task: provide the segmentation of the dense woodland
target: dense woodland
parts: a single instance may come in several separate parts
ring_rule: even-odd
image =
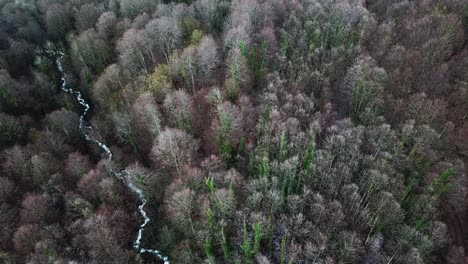
[[[281,264],[311,263],[320,264],[345,263],[387,264],[468,263],[468,119],[468,0],[187,0],[175,1],[127,0],[0,0],[0,263],[41,263],[160,263],[159,258],[133,250],[132,244],[142,220],[138,212],[138,198],[110,172],[126,169],[132,182],[144,191],[149,200],[146,208],[151,219],[143,235],[143,243],[168,255],[172,263]],[[112,161],[107,160],[101,148],[86,139],[78,124],[83,110],[74,97],[60,90],[61,77],[53,51],[64,51],[63,63],[69,87],[80,91],[92,107],[87,119],[94,128],[90,136],[107,144],[115,155]]]

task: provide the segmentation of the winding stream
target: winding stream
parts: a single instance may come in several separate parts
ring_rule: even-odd
[[[64,53],[60,51],[53,52],[52,50],[47,52],[55,56],[57,67],[61,74],[61,90],[74,96],[78,102],[84,109],[80,117],[79,126],[87,141],[95,143],[98,147],[104,151],[108,160],[112,160],[113,156],[109,147],[100,141],[90,136],[90,134],[94,128],[90,124],[86,122],[85,117],[90,109],[90,105],[83,99],[81,92],[67,87],[66,74],[64,71],[61,61],[64,57]],[[148,216],[144,208],[147,203],[147,199],[142,189],[136,187],[129,178],[126,169],[120,172],[110,171],[114,176],[120,180],[131,190],[138,196],[140,203],[138,210],[144,221],[139,227],[136,238],[133,245],[135,249],[141,253],[149,253],[159,258],[166,264],[170,264],[168,255],[167,257],[161,252],[159,250],[142,247],[141,241],[143,232],[145,227],[151,220]]]

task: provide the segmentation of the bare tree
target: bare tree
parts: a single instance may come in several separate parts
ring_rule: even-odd
[[[193,128],[193,119],[192,115],[194,110],[194,103],[192,97],[183,90],[177,90],[169,94],[164,101],[163,107],[168,117],[167,120],[169,123],[178,128],[186,130],[187,132],[191,132]]]
[[[201,78],[203,83],[210,84],[214,83],[214,77],[213,75],[215,71],[219,66],[220,62],[220,58],[218,48],[218,46],[215,41],[211,36],[204,36],[201,41],[197,49],[197,63],[201,73]]]
[[[179,58],[177,67],[182,78],[185,82],[187,87],[189,87],[192,94],[195,95],[196,79],[197,72],[198,70],[198,66],[196,62],[196,51],[194,47],[188,46],[190,47],[185,48]]]
[[[74,16],[75,20],[75,24],[78,30],[81,31],[88,29],[94,26],[98,20],[100,16],[104,11],[104,6],[102,3],[96,4],[98,3],[87,3],[78,8]]]
[[[81,137],[81,133],[79,130],[79,118],[77,114],[73,112],[69,111],[65,109],[60,109],[62,110],[57,110],[53,112],[46,116],[45,121],[45,126],[56,135],[63,138],[64,141],[70,144],[75,143],[79,141]]]
[[[130,18],[134,18],[135,17],[139,14],[144,12],[148,12],[152,10],[154,6],[154,2],[149,0],[119,0],[120,8],[120,12],[125,16]]]
[[[119,54],[119,58],[123,66],[130,70],[132,72],[137,73],[142,71],[148,76],[150,66],[154,59],[152,41],[154,40],[149,39],[144,30],[128,29],[124,34],[122,38],[118,41],[117,46],[117,50]]]
[[[185,188],[180,191],[170,194],[170,196],[166,203],[167,211],[170,217],[171,222],[175,224],[180,231],[185,232],[190,232],[194,233],[194,230],[192,216],[195,210],[195,193],[192,189]]]
[[[30,169],[31,171],[31,164],[30,160],[31,154],[29,150],[21,147],[17,145],[11,148],[10,148],[3,151],[5,157],[2,163],[2,168],[6,176],[10,177],[16,181],[23,182],[28,182],[31,178]]]
[[[104,38],[108,40],[110,40],[116,36],[117,30],[116,32],[117,20],[116,14],[110,11],[108,11],[101,14],[96,24],[96,27],[99,35]]]
[[[42,195],[38,194],[27,194],[22,202],[22,207],[20,213],[22,223],[37,224],[41,224],[43,225],[49,222],[52,218],[54,209],[51,202],[50,198],[47,194]]]
[[[70,185],[74,186],[78,180],[86,174],[91,168],[91,164],[88,157],[82,154],[77,152],[74,152],[69,154],[67,159],[65,165],[64,171],[67,177],[65,178],[69,179]]]
[[[141,94],[133,105],[132,112],[133,118],[134,116],[135,123],[139,128],[148,132],[152,139],[156,138],[162,129],[161,119],[160,117],[161,115],[157,107],[157,105],[151,93],[147,92]]]
[[[115,133],[119,141],[124,144],[129,144],[136,153],[144,160],[144,156],[138,143],[137,138],[138,131],[136,129],[134,125],[134,121],[130,113],[126,112],[114,112],[112,117],[114,124]]]
[[[146,31],[150,39],[154,40],[156,42],[156,46],[160,49],[158,51],[162,53],[165,58],[167,63],[169,64],[169,58],[173,50],[178,47],[181,41],[182,33],[177,20],[171,17],[164,16],[150,21],[146,26]]]
[[[112,47],[108,44],[106,40],[101,38],[95,31],[94,29],[89,29],[84,31],[75,38],[77,39],[72,39],[72,47],[74,60],[77,65],[83,64],[90,68],[93,73],[100,73],[107,65],[111,58],[112,54]],[[81,70],[79,67],[77,70]]]
[[[0,132],[3,136],[0,139],[0,144],[4,148],[8,147],[14,144],[19,142],[23,142],[25,138],[25,129],[28,127],[20,120],[12,116],[0,112]]]
[[[6,202],[11,199],[15,191],[15,185],[12,181],[5,177],[0,177],[0,204]]]
[[[109,99],[116,97],[116,93],[117,94],[124,89],[124,79],[122,75],[123,74],[118,64],[110,64],[104,71],[97,79],[94,84],[92,94],[94,100],[98,102],[101,107],[115,107],[111,104],[113,101]]]
[[[94,260],[101,263],[110,262],[131,262],[132,252],[127,246],[128,238],[132,236],[130,227],[132,220],[122,209],[109,208],[105,208],[87,219],[84,224],[86,244],[90,247],[90,254]]]
[[[12,78],[7,70],[1,68],[0,73],[0,109],[4,112],[18,113],[23,113],[28,104],[28,100],[27,93],[29,87],[22,84],[18,82]]]
[[[152,155],[153,160],[157,162],[158,161],[167,166],[172,167],[176,169],[179,175],[184,164],[189,164],[195,156],[196,152],[198,149],[198,141],[189,134],[181,130],[171,128],[167,128],[161,132],[153,144]]]
[[[61,4],[52,4],[47,10],[46,17],[45,21],[48,34],[55,39],[60,39],[65,37],[65,36],[72,27],[71,22],[70,15],[67,7]]]
[[[15,248],[18,252],[24,256],[33,252],[36,242],[40,240],[40,235],[41,237],[39,225],[35,224],[26,224],[20,226],[15,232],[12,240]]]
[[[0,202],[0,246],[5,249],[11,247],[13,234],[18,223],[17,218],[18,220],[18,209],[4,202]]]

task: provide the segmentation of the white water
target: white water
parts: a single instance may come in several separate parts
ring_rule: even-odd
[[[129,178],[126,170],[119,172],[112,171],[115,177],[124,182],[124,184],[138,196],[140,203],[138,207],[140,214],[144,220],[140,226],[134,243],[134,248],[141,253],[148,253],[158,257],[160,259],[166,264],[170,264],[169,257],[162,254],[159,250],[146,248],[142,247],[141,244],[142,235],[145,227],[151,220],[148,216],[144,208],[147,203],[147,200],[143,190],[134,185],[132,181]],[[62,83],[61,88],[64,92],[74,95],[79,103],[84,109],[80,117],[80,121],[79,126],[86,139],[98,145],[98,147],[104,151],[108,160],[112,160],[112,153],[108,146],[96,139],[90,136],[91,131],[93,130],[93,126],[86,124],[85,117],[91,106],[84,100],[80,91],[73,90],[72,88],[67,88],[66,74],[64,71],[61,61],[64,55],[64,53],[60,51],[56,52],[48,51],[48,53],[56,56],[56,62],[58,69],[62,75],[61,79]]]

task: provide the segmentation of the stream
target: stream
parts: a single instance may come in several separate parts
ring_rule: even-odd
[[[66,74],[64,71],[63,66],[61,61],[64,57],[64,53],[60,51],[48,51],[47,53],[54,55],[58,70],[61,74],[61,90],[74,96],[82,107],[83,111],[79,119],[79,128],[84,135],[87,141],[93,142],[95,144],[105,153],[107,160],[111,161],[113,157],[111,150],[107,145],[91,136],[91,133],[93,129],[92,125],[85,120],[86,115],[90,109],[90,105],[85,101],[80,91],[67,87]],[[146,248],[142,247],[141,241],[145,226],[151,221],[145,210],[145,206],[147,203],[147,199],[142,189],[138,188],[129,178],[126,170],[118,172],[112,171],[111,172],[116,178],[120,180],[133,192],[138,196],[140,204],[139,203],[138,209],[140,214],[143,219],[143,223],[140,225],[133,245],[134,249],[141,253],[146,253],[154,255],[164,262],[164,264],[170,264],[168,255],[167,257],[160,251],[156,249]]]

